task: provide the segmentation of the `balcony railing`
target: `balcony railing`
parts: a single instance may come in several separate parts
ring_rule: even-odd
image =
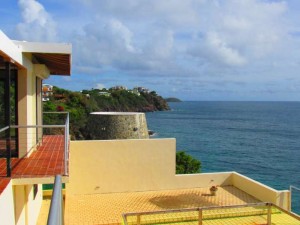
[[[60,117],[60,120],[54,120],[59,122],[61,124],[54,124],[32,125],[11,125],[0,129],[0,157],[6,158],[6,171],[7,177],[11,177],[12,166],[11,165],[11,157],[18,157],[17,149],[24,149],[29,150],[38,148],[39,145],[43,144],[43,135],[63,135],[64,139],[64,175],[68,175],[68,169],[69,153],[68,155],[69,147],[69,112],[47,112],[43,114],[47,114]],[[47,123],[50,123],[48,118]]]
[[[11,141],[10,128],[11,127],[7,126],[1,129],[0,130],[0,135],[2,135],[5,137],[1,137],[2,140],[0,144],[0,156],[5,157],[6,159],[6,166],[7,176],[10,177],[11,175]]]
[[[293,202],[292,201],[293,191],[297,191],[300,192],[300,188],[292,185],[290,185],[290,190],[289,188],[290,193],[290,197],[289,201],[290,205],[289,208],[290,206],[290,211],[293,212],[293,206],[292,208],[293,204],[292,205]]]
[[[297,215],[287,211],[271,203],[253,203],[251,204],[240,205],[222,206],[201,207],[197,208],[177,209],[169,210],[155,211],[128,213],[123,214],[123,224],[126,225],[156,224],[175,224],[193,222],[193,224],[204,225],[204,221],[210,220],[223,219],[228,219],[228,223],[226,222],[221,224],[230,224],[233,222],[229,219],[238,219],[249,217],[254,221],[254,218],[256,215],[260,225],[263,221],[263,224],[269,225],[273,224],[273,216],[282,213],[287,214],[293,220],[300,221],[300,217]]]
[[[59,175],[58,174],[55,178],[54,186],[53,188],[53,192],[48,218],[47,225],[60,225],[64,224],[63,204],[62,184],[61,176]]]

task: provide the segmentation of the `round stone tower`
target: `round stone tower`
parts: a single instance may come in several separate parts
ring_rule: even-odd
[[[128,112],[94,112],[90,114],[88,124],[88,128],[91,139],[96,140],[127,139],[144,139],[149,138],[148,130],[147,125],[146,118],[144,113]]]

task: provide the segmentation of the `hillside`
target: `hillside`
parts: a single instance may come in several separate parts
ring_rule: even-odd
[[[147,93],[135,93],[125,90],[98,90],[100,89],[85,90],[81,93],[67,90],[56,87],[53,87],[53,95],[51,95],[49,101],[44,102],[43,107],[44,112],[59,111],[66,111],[70,112],[70,133],[73,139],[86,139],[87,135],[86,126],[88,117],[90,112],[112,111],[123,112],[139,112],[162,111],[170,109],[166,101],[154,91]],[[45,123],[49,122],[53,123],[53,118],[49,118],[47,114],[43,117]]]
[[[179,99],[174,97],[168,97],[170,98],[165,98],[166,102],[183,102]]]

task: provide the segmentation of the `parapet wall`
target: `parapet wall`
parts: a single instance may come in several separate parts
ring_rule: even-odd
[[[264,202],[271,202],[276,205],[280,206],[281,208],[290,210],[290,192],[286,190],[284,191],[278,191],[261,183],[235,172],[232,175],[232,185],[249,194]]]
[[[235,172],[207,173],[184,175],[175,175],[176,153],[176,139],[142,139],[140,140],[120,140],[98,141],[71,141],[70,146],[70,172],[69,183],[65,185],[67,189],[66,194],[85,194],[108,193],[127,192],[150,191],[209,187],[213,185],[218,185],[223,186],[232,185],[241,190],[251,195],[261,201],[274,203],[287,210],[289,206],[289,191],[278,191],[271,188]]]

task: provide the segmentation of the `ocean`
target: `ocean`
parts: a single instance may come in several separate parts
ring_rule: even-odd
[[[300,170],[299,166],[300,158],[300,102],[204,102],[190,102],[170,103],[171,111],[154,112],[146,114],[148,128],[156,132],[154,138],[168,138],[172,137],[176,138],[177,146],[177,151],[183,150],[200,160],[202,164],[201,172],[212,172],[235,171],[254,179],[278,190],[287,190],[291,184],[300,188]],[[293,191],[293,195],[292,208],[294,212],[300,213],[300,191]]]

